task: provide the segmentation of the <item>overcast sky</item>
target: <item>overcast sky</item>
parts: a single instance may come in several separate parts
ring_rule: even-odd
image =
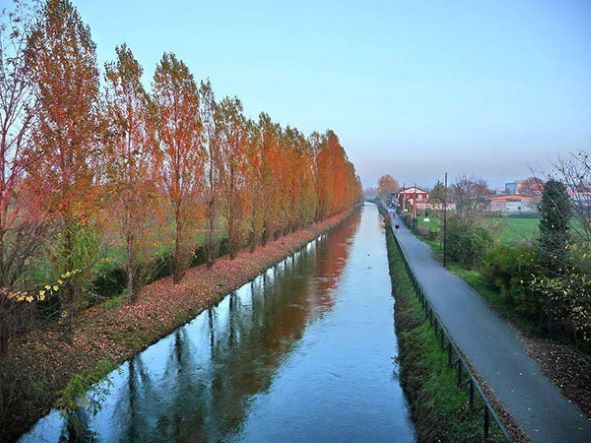
[[[146,70],[146,81],[150,83],[155,65],[164,51],[173,51],[188,64],[197,79],[210,77],[217,96],[236,95],[242,99],[248,116],[255,117],[264,110],[277,121],[305,131],[333,129],[339,136],[365,185],[372,186],[381,174],[390,173],[402,183],[430,185],[447,170],[453,176],[464,173],[486,177],[493,186],[528,175],[529,167],[546,169],[558,157],[591,146],[591,0],[400,1],[278,1],[226,1],[74,0],[85,22],[91,26],[101,65],[114,57],[114,46],[126,41]]]

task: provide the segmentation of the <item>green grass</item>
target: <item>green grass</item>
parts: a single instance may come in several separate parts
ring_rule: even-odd
[[[399,347],[400,378],[410,403],[418,434],[418,441],[438,441],[471,442],[481,440],[481,424],[479,416],[469,408],[467,393],[457,387],[455,371],[447,367],[447,355],[440,348],[431,326],[426,319],[419,301],[415,293],[390,230],[386,232],[390,271],[396,300],[395,313]]]
[[[495,238],[499,238],[502,243],[509,245],[524,240],[532,240],[538,237],[539,233],[539,219],[533,218],[501,217],[484,217],[485,226],[491,231]],[[429,228],[434,226],[439,229],[442,229],[442,220],[435,215],[431,215],[427,223],[424,216],[417,216],[417,227],[422,228]],[[420,237],[425,241],[425,236]]]
[[[125,301],[123,295],[118,295],[120,296],[115,296],[105,301],[102,305],[103,309],[108,310],[116,309],[121,307],[125,305]]]
[[[442,223],[442,220],[436,216],[429,216],[427,219],[430,221],[425,221],[425,217],[423,216],[418,216],[417,219],[417,226],[420,227],[429,228],[433,226],[439,228]]]
[[[540,220],[535,218],[498,217],[486,217],[485,222],[492,232],[499,235],[500,241],[505,244],[511,244],[525,240],[533,240],[539,236],[539,224]]]

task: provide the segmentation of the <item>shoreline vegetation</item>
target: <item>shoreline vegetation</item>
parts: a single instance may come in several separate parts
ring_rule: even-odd
[[[233,260],[227,256],[219,259],[210,267],[203,265],[190,268],[180,283],[174,285],[172,276],[163,278],[143,287],[139,292],[137,302],[131,305],[106,302],[89,308],[78,316],[73,326],[71,344],[62,340],[58,324],[53,324],[15,338],[10,345],[10,351],[0,374],[0,381],[12,380],[12,390],[3,393],[9,401],[0,413],[0,427],[3,431],[0,441],[13,441],[57,404],[67,409],[75,397],[84,393],[91,384],[101,379],[114,368],[192,319],[202,311],[222,300],[228,293],[246,283],[268,268],[343,221],[354,211],[355,207],[339,214],[270,242],[253,252],[240,251]]]
[[[417,431],[417,441],[435,441],[472,442],[481,440],[481,427],[478,415],[468,408],[468,395],[456,386],[455,372],[447,366],[447,357],[441,350],[429,323],[426,319],[419,301],[415,293],[390,229],[386,227],[386,240],[393,295],[395,299],[394,315],[399,347],[398,363],[401,383],[408,399]]]

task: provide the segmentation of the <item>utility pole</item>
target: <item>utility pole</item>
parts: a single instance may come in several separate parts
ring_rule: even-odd
[[[448,199],[447,192],[447,172],[445,172],[444,185],[444,226],[443,257],[443,262],[444,268],[446,268],[447,258],[447,203]]]

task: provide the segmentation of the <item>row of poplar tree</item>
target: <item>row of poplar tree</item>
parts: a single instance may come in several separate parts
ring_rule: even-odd
[[[115,60],[105,64],[102,74],[97,66],[96,47],[90,32],[69,0],[50,0],[39,5],[16,2],[11,11],[3,14],[0,41],[1,172],[0,185],[0,286],[15,291],[27,285],[31,267],[39,263],[34,257],[45,254],[56,276],[75,270],[77,275],[65,284],[61,296],[74,311],[83,304],[76,282],[89,277],[86,271],[104,249],[94,240],[114,238],[121,249],[129,293],[132,300],[143,265],[160,248],[169,248],[175,283],[181,279],[200,241],[210,263],[215,259],[221,235],[226,237],[231,257],[242,247],[253,248],[281,235],[332,216],[352,206],[361,196],[360,181],[333,131],[306,136],[294,127],[282,127],[263,112],[256,120],[245,117],[239,98],[216,100],[209,81],[196,82],[187,65],[172,53],[165,53],[156,67],[150,91],[142,84],[143,69],[127,45],[117,46]]]

